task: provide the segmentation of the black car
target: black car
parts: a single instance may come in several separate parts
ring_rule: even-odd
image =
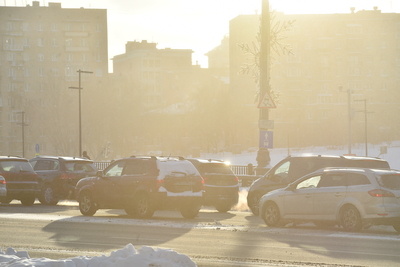
[[[76,186],[76,193],[80,210],[83,215],[91,216],[95,214],[98,209],[124,209],[127,214],[139,218],[151,218],[155,210],[168,209],[178,209],[184,218],[194,218],[198,213],[201,207],[201,202],[203,191],[203,179],[195,167],[188,161],[181,158],[169,157],[140,156],[140,157],[133,156],[114,161],[103,171],[99,171],[95,177],[81,179]]]
[[[193,159],[188,159],[199,171],[204,180],[204,188],[203,205],[215,207],[219,212],[227,212],[238,203],[239,193],[239,184],[237,176],[233,172],[229,165],[224,162],[219,160]]]
[[[27,159],[23,158],[7,156],[0,156],[0,175],[4,177],[6,181],[6,187],[7,191],[6,196],[0,197],[0,203],[10,203],[14,199],[20,200],[23,205],[33,205],[35,201],[37,195],[40,190],[39,187],[39,178],[32,168]]]
[[[34,171],[39,175],[41,191],[38,198],[41,203],[47,205],[56,205],[61,199],[75,199],[75,184],[81,179],[86,177],[93,176],[97,173],[97,169],[93,162],[93,161],[83,158],[69,157],[43,156],[38,156],[29,160],[29,161],[33,167]]]
[[[262,177],[253,182],[249,189],[247,199],[247,203],[254,215],[258,215],[259,211],[259,199],[265,194],[273,190],[285,187],[290,183],[307,174],[322,168],[329,167],[356,167],[365,168],[390,169],[388,162],[382,159],[370,157],[344,156],[316,155],[304,155],[300,156],[290,156],[282,160],[271,169]]]

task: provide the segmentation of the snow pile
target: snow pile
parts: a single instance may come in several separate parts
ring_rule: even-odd
[[[144,246],[137,251],[132,244],[128,244],[122,249],[111,252],[110,256],[99,256],[93,257],[81,256],[74,258],[54,260],[44,258],[30,259],[28,252],[22,251],[17,252],[13,248],[9,248],[4,252],[0,252],[0,267],[21,267],[29,266],[52,267],[99,267],[112,267],[116,266],[121,267],[133,267],[147,267],[151,266],[156,267],[185,267],[198,266],[187,256],[168,249],[153,248]]]

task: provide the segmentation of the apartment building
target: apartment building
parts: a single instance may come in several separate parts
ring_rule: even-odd
[[[93,100],[89,93],[97,86],[97,82],[108,74],[107,22],[107,12],[103,9],[62,8],[60,3],[48,3],[48,6],[41,6],[39,1],[33,1],[31,5],[23,7],[11,6],[0,6],[0,36],[1,40],[0,59],[0,155],[18,155],[32,158],[36,153],[78,155],[78,90],[68,89],[81,85],[83,109],[92,104],[89,99]],[[94,73],[82,75],[80,85],[78,70],[86,70]],[[87,114],[81,119],[85,122],[90,119]]]
[[[400,128],[400,53],[400,13],[383,13],[377,8],[370,10],[356,10],[352,7],[347,14],[286,15],[274,12],[271,26],[291,21],[293,26],[287,31],[281,31],[280,44],[289,49],[291,53],[283,53],[281,47],[272,47],[271,79],[270,83],[277,107],[270,110],[270,119],[274,121],[274,147],[299,147],[304,146],[361,144],[365,142],[374,143],[389,142],[397,139]],[[230,66],[231,94],[236,96],[236,106],[241,109],[243,116],[237,118],[248,130],[248,134],[241,133],[245,136],[258,132],[258,111],[255,99],[258,89],[251,74],[245,75],[240,73],[244,65],[254,63],[254,59],[241,48],[240,44],[258,45],[256,38],[259,28],[260,18],[256,15],[242,15],[230,20]]]

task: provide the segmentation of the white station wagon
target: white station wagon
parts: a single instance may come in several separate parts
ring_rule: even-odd
[[[394,170],[385,170],[354,168],[325,168],[302,177],[284,188],[272,191],[261,197],[259,214],[268,226],[282,226],[289,222],[313,222],[317,225],[338,225],[349,231],[357,231],[362,229],[363,225],[392,225],[396,231],[400,233],[400,171]]]

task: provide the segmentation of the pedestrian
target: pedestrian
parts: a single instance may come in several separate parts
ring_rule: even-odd
[[[89,159],[90,160],[91,159],[87,153],[87,151],[83,151],[83,155],[82,153],[83,158]]]

